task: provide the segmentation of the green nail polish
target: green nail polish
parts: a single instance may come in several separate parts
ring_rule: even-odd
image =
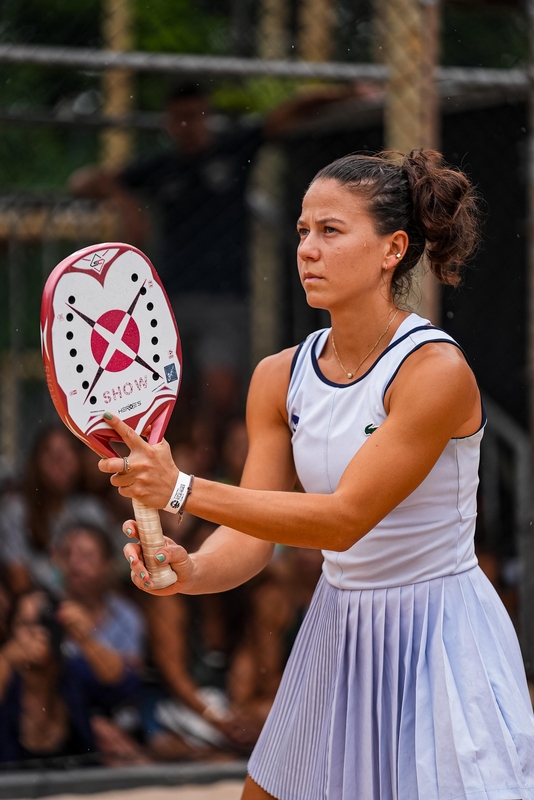
[[[157,554],[156,556],[156,560],[161,563],[165,561],[165,557],[166,558],[164,554]]]
[[[126,530],[126,534],[129,536],[131,536],[133,532],[131,528],[127,528]]]
[[[129,560],[128,558],[130,564],[132,564],[134,560],[134,556],[130,555],[132,556],[129,556]]]
[[[110,420],[114,417],[113,416],[110,412],[105,412],[104,414],[104,418],[108,420]]]
[[[145,572],[141,572],[140,575],[141,579],[145,578],[146,577],[146,573]]]
[[[144,584],[145,588],[150,588],[150,583],[146,582]]]

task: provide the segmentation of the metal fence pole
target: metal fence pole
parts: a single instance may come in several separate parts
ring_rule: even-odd
[[[378,50],[389,69],[389,76],[386,86],[385,131],[385,143],[387,148],[407,153],[416,147],[439,148],[439,98],[436,83],[436,72],[438,56],[439,0],[377,0],[375,8],[380,27],[377,38],[382,47]],[[440,313],[440,299],[438,283],[428,271],[424,269],[410,302],[422,315],[429,318],[435,323],[439,323]]]
[[[335,18],[334,13],[335,5],[334,0],[302,0],[299,13],[299,25],[298,48],[299,57],[305,61],[318,62],[328,62],[332,54],[333,44],[333,27]]]
[[[131,0],[105,0],[103,9],[104,15],[102,26],[105,49],[113,51],[125,51],[131,49],[131,25],[132,21]],[[102,88],[104,96],[103,110],[105,114],[118,118],[127,116],[133,108],[133,80],[131,70],[123,67],[116,67],[105,70],[102,76]],[[132,136],[130,131],[119,128],[111,128],[102,132],[102,151],[101,158],[104,166],[117,167],[125,163],[130,157],[132,150]]]
[[[282,305],[281,298],[281,251],[277,210],[283,164],[280,149],[274,144],[266,144],[259,154],[251,183],[250,202],[252,213],[252,232],[250,253],[251,267],[250,277],[251,291],[251,364],[253,369],[262,358],[275,352],[279,348],[281,326],[280,319]],[[265,59],[280,59],[287,55],[288,46],[289,0],[263,0],[260,12],[257,45],[259,57]]]
[[[257,51],[260,59],[283,59],[287,57],[289,48],[288,29],[290,8],[287,0],[263,0],[261,4],[260,18],[257,30]]]

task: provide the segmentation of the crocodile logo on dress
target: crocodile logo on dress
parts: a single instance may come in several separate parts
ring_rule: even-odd
[[[379,426],[374,424],[375,423],[370,423],[364,427],[364,432],[366,435],[370,435],[376,431]]]

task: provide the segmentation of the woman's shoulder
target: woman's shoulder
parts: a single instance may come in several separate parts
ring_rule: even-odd
[[[254,371],[251,383],[251,389],[260,387],[262,391],[276,392],[280,390],[287,391],[289,383],[292,363],[299,346],[294,346],[266,357],[259,362]]]

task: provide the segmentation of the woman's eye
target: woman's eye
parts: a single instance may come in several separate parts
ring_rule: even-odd
[[[337,231],[338,230],[330,226],[325,226],[324,231],[325,229],[325,233],[336,233]]]
[[[301,238],[308,234],[308,229],[301,228],[297,228],[297,233]]]

